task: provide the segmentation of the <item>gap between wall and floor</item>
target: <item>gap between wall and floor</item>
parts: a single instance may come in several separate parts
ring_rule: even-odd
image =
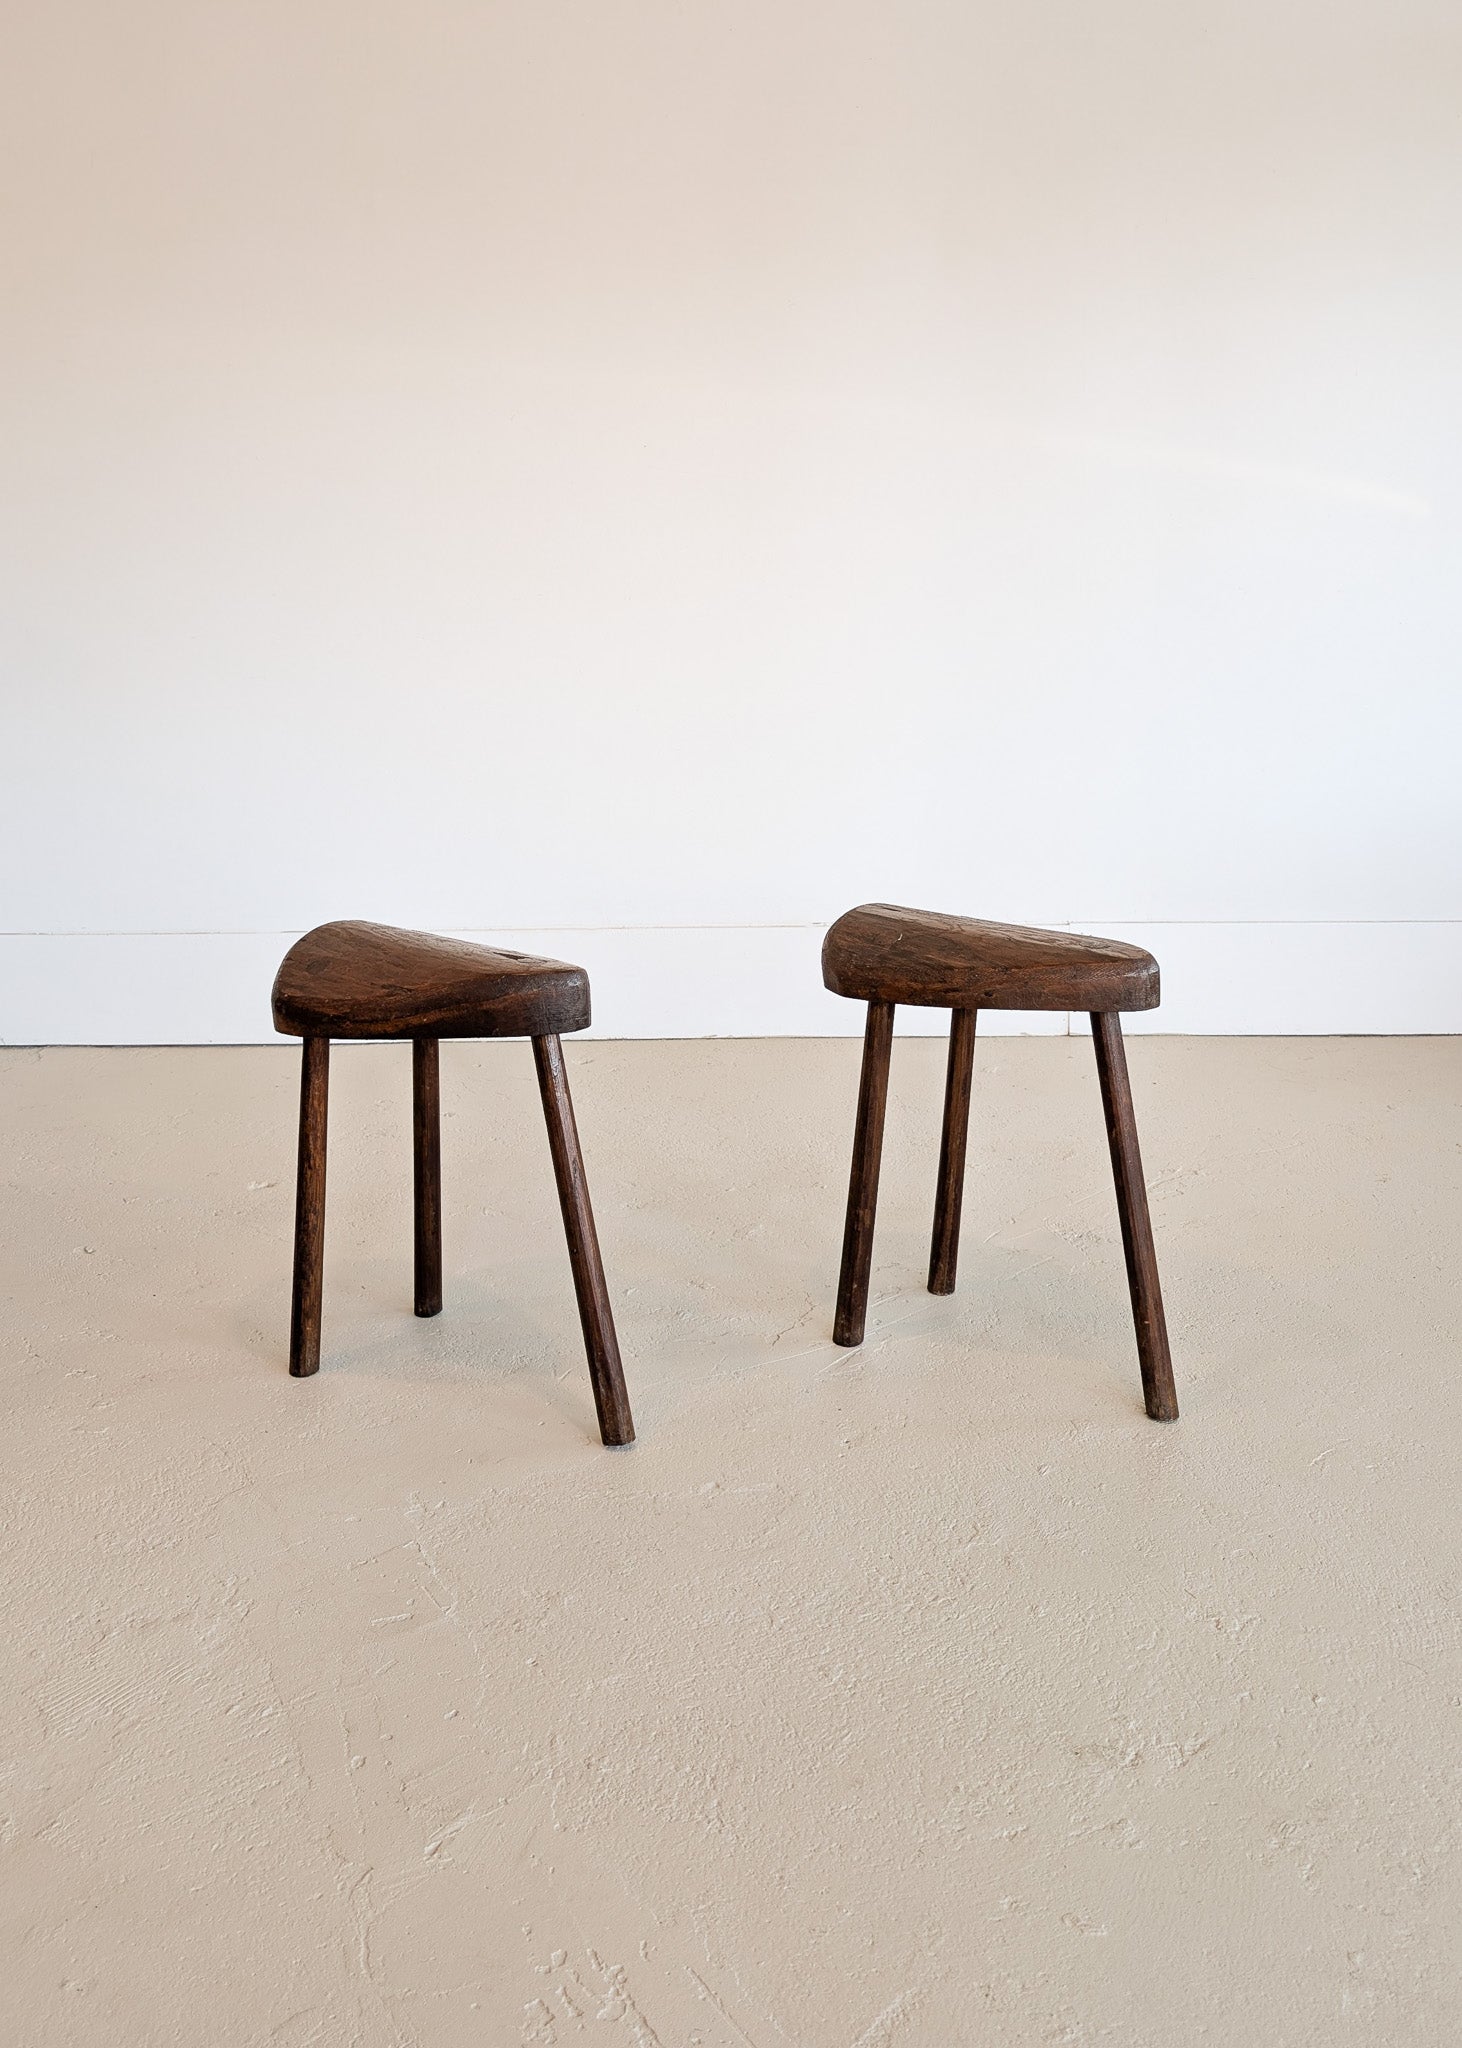
[[[1093,920],[1052,927],[1091,930],[1150,948],[1163,968],[1163,1007],[1125,1020],[1128,1031],[1241,1035],[1422,1034],[1462,1032],[1462,920],[1361,922],[1134,922]],[[274,971],[298,932],[0,934],[0,1044],[247,1044],[275,1042],[268,1002]],[[862,1030],[862,1007],[832,996],[820,984],[822,923],[778,925],[454,929],[450,935],[574,961],[591,973],[595,1037],[650,1038],[853,1035]],[[986,1012],[981,1033],[1058,1035],[1087,1029],[1085,1016]],[[946,1013],[900,1008],[896,1027],[907,1035],[944,1033]]]

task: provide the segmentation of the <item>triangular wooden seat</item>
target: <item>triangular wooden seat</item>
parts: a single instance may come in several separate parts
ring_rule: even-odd
[[[343,921],[319,926],[299,940],[282,961],[273,989],[274,1028],[287,1035],[349,1039],[538,1036],[579,1031],[590,1023],[589,980],[583,967],[369,922]]]
[[[825,985],[833,992],[855,1000],[962,1009],[1115,1011],[1155,1009],[1160,1001],[1159,969],[1152,955],[1124,942],[1045,929],[1020,927],[879,903],[861,905],[838,919],[826,935],[822,956]]]

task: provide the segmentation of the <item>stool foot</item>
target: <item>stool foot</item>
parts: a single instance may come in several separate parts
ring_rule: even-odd
[[[977,1018],[976,1010],[957,1009],[952,1013],[938,1181],[927,1290],[938,1295],[951,1295],[955,1290]]]
[[[864,1341],[878,1186],[895,1006],[891,1002],[873,1001],[868,1005],[839,1287],[833,1337],[840,1346],[855,1347]]]
[[[439,1041],[434,1038],[413,1039],[414,1287],[414,1311],[419,1318],[440,1314],[442,1304],[441,1184],[439,1081]]]
[[[308,1037],[303,1040],[289,1368],[291,1376],[308,1377],[318,1371],[320,1352],[326,1177],[327,1114],[330,1041],[326,1037]]]
[[[595,1227],[560,1039],[556,1034],[533,1038],[534,1054],[602,1441],[607,1445],[626,1445],[634,1442],[634,1428]]]
[[[1179,1416],[1156,1259],[1119,1013],[1091,1013],[1093,1037],[1111,1155],[1147,1414],[1154,1420],[1171,1421]]]

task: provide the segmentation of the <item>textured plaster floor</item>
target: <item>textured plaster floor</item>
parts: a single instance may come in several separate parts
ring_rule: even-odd
[[[448,1311],[430,1324],[409,1315],[409,1060],[395,1048],[335,1054],[324,1371],[308,1384],[284,1376],[296,1057],[286,1050],[4,1052],[6,1397],[3,1934],[6,2045],[603,2048],[943,2048],[943,2044],[1450,2044],[1462,2039],[1462,1514],[1462,1041],[1142,1041],[1130,1050],[1185,1419],[1165,1428],[1143,1418],[1089,1044],[1032,1038],[981,1044],[959,1295],[923,1292],[943,1053],[930,1041],[897,1044],[869,1342],[845,1354],[828,1341],[858,1052],[855,1042],[576,1044],[568,1054],[641,1437],[629,1452],[598,1447],[527,1046],[444,1048]]]

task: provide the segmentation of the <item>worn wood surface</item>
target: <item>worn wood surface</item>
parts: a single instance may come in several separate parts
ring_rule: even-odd
[[[273,988],[273,1022],[280,1033],[348,1039],[526,1036],[577,1031],[590,1023],[589,981],[583,967],[372,923],[345,921],[322,925],[302,937],[284,957]]]
[[[870,1002],[866,1022],[842,1259],[833,1335],[836,1344],[852,1347],[862,1343],[865,1330],[894,1015],[892,1002]]]
[[[436,1316],[442,1309],[441,1181],[439,1058],[439,1041],[434,1038],[413,1039],[413,1182],[414,1204],[414,1312],[419,1317]]]
[[[929,1292],[946,1295],[955,1291],[977,1019],[975,1010],[955,1010],[952,1014],[937,1189],[928,1281]]]
[[[1111,1155],[1147,1414],[1157,1421],[1177,1420],[1178,1410],[1170,1352],[1120,1019],[1110,1013],[1095,1013],[1090,1017]]]
[[[598,1241],[560,1040],[554,1033],[534,1037],[533,1048],[601,1436],[607,1446],[633,1443],[635,1433]]]
[[[329,1043],[325,1037],[306,1037],[302,1055],[289,1370],[297,1378],[317,1373],[320,1358],[326,1179]]]
[[[827,931],[822,956],[825,985],[833,992],[857,1000],[964,1009],[1134,1011],[1155,1008],[1161,998],[1157,962],[1143,949],[1113,940],[995,923],[884,904],[865,904],[846,913]]]

